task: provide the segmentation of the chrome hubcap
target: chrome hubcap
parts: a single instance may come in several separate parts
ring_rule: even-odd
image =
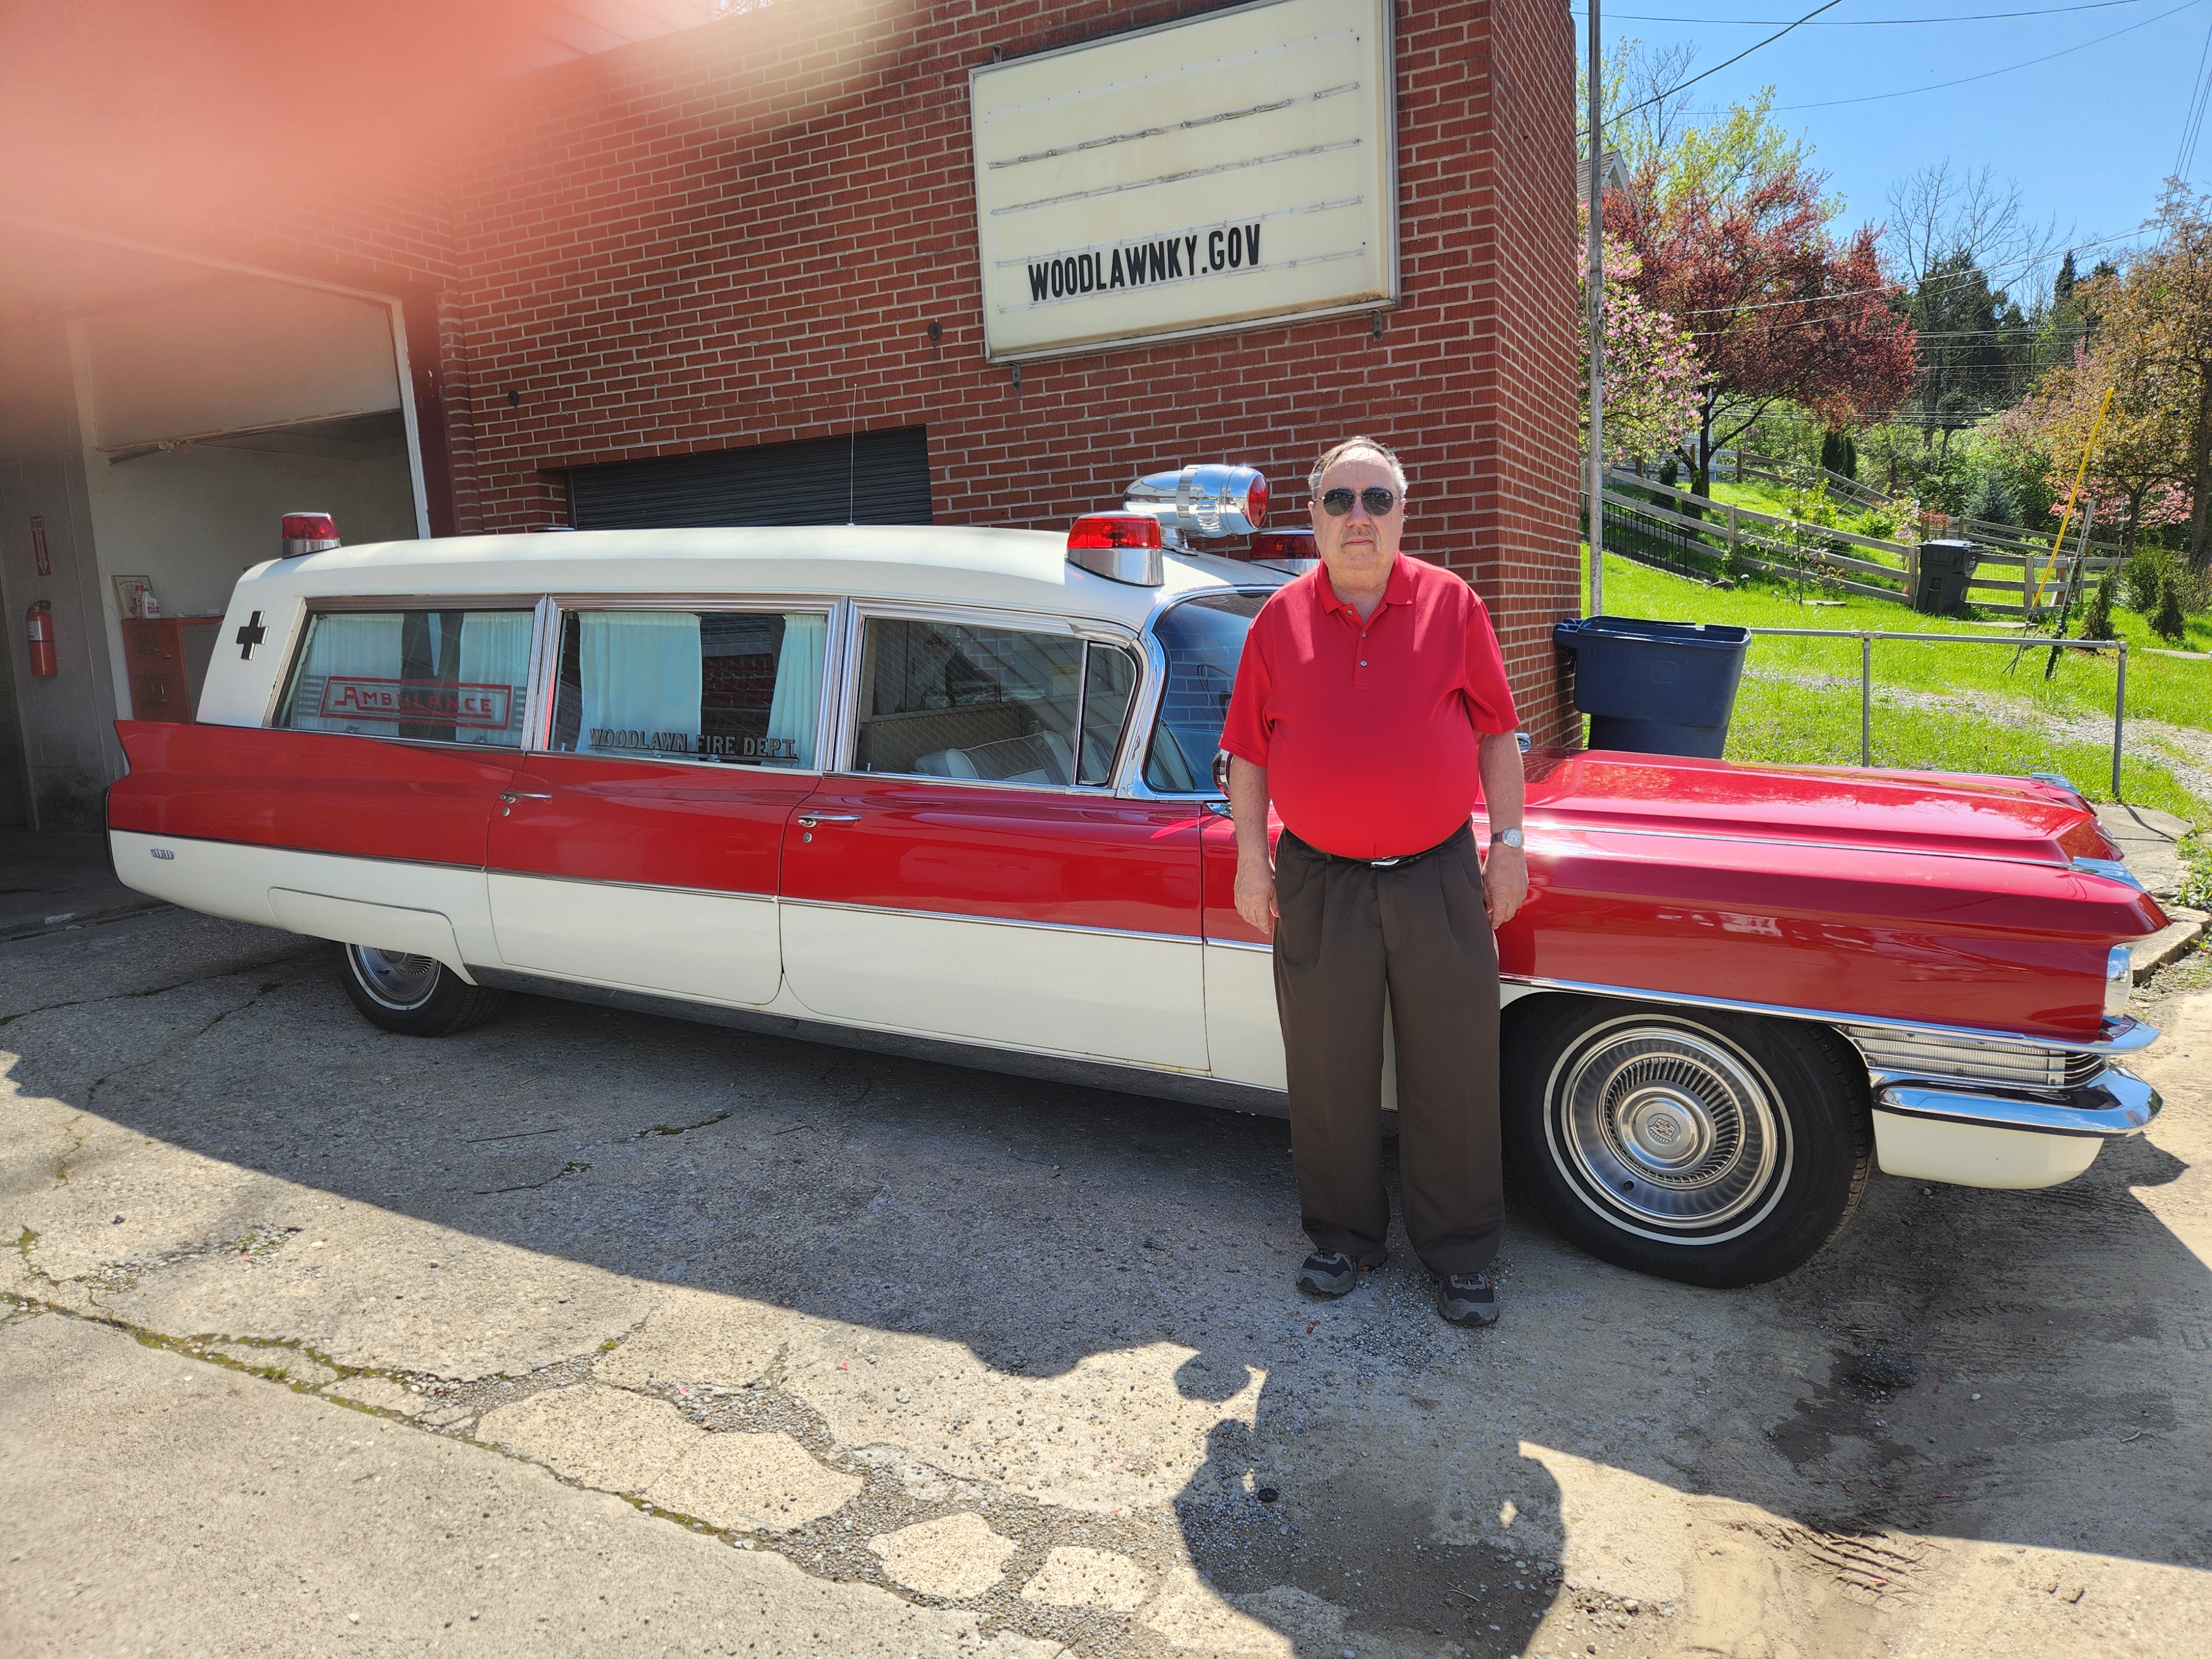
[[[439,964],[435,958],[415,954],[387,952],[372,947],[355,946],[350,949],[360,981],[373,998],[389,1007],[408,1011],[427,1001],[435,987]]]
[[[1601,1030],[1565,1060],[1555,1079],[1548,1129],[1562,1166],[1587,1201],[1638,1226],[1667,1234],[1711,1233],[1732,1223],[1747,1224],[1777,1194],[1790,1157],[1786,1126],[1764,1078],[1737,1052],[1710,1035],[1674,1026],[1638,1022]]]

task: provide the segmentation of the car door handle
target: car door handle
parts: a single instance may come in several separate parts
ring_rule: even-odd
[[[860,821],[861,815],[855,813],[810,812],[799,815],[795,822],[804,829],[811,829],[822,823],[848,823]]]
[[[522,799],[549,799],[553,798],[550,793],[520,791],[507,791],[501,793],[498,799],[503,802],[510,804]]]

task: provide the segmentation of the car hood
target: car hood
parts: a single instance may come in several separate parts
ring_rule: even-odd
[[[2118,859],[2121,854],[2081,797],[2063,787],[2035,780],[1835,767],[1750,767],[1722,761],[1601,750],[1531,753],[1528,766],[1528,808],[1531,821],[1562,828],[1659,830],[1670,834],[1837,846],[1929,855],[1978,857],[2064,866],[2075,858]]]

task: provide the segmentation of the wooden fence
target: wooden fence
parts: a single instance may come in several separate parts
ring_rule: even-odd
[[[1731,561],[1769,574],[1824,577],[1849,592],[1909,603],[1918,578],[1919,544],[1883,540],[1711,500],[1631,472],[1607,471],[1606,501],[1608,514],[1623,511],[1644,517],[1669,532],[1668,539],[1686,553],[1698,545],[1715,561]],[[1968,586],[1968,601],[1983,609],[2027,616],[2030,593],[2037,594],[2036,612],[2053,608],[2073,561],[2054,556],[2047,547],[1994,548],[1985,544]],[[2083,558],[2081,570],[2089,580],[2121,562],[2115,556]],[[1983,574],[1993,566],[2014,572],[2009,576]]]

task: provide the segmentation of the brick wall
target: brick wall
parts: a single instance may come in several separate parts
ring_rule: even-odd
[[[1358,429],[1391,441],[1413,475],[1408,550],[1466,574],[1492,605],[1529,731],[1552,741],[1572,728],[1549,626],[1577,606],[1572,21],[1562,0],[1480,0],[1397,6],[1401,303],[1376,339],[1365,316],[1024,366],[1020,377],[984,363],[966,96],[969,67],[1212,9],[1203,3],[890,3],[886,0],[810,0],[769,8],[510,81],[457,138],[385,196],[328,205],[306,221],[204,233],[256,240],[290,269],[381,274],[432,293],[440,350],[428,374],[447,416],[454,528],[496,532],[561,521],[566,466],[926,423],[941,521],[1054,526],[1113,501],[1135,472],[1198,459],[1248,460],[1269,472],[1279,514],[1303,520],[1304,473],[1322,445]]]

